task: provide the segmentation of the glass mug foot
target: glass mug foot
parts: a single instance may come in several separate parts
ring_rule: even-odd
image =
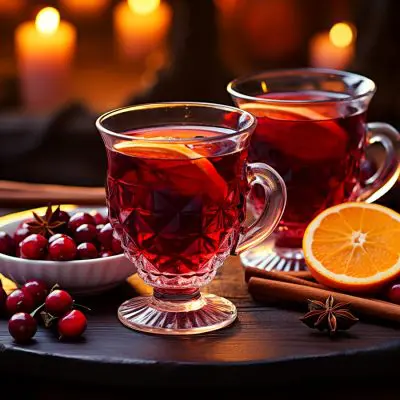
[[[233,303],[226,299],[212,294],[203,294],[198,291],[193,294],[190,299],[181,300],[168,298],[167,296],[159,295],[155,292],[154,296],[142,296],[133,298],[123,303],[118,310],[118,317],[121,323],[131,329],[149,333],[154,333],[168,335],[184,335],[199,334],[212,331],[223,328],[231,324],[237,318],[237,310]]]
[[[275,244],[277,236],[273,235],[262,243],[262,244],[252,248],[242,253],[240,256],[242,264],[246,267],[252,267],[270,271],[301,271],[307,269],[305,262],[303,253],[301,248],[289,248],[277,247]]]

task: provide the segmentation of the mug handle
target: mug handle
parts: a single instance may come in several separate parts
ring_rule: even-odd
[[[249,183],[250,189],[256,185],[260,185],[264,189],[266,202],[263,210],[260,216],[248,227],[244,227],[239,238],[238,243],[233,252],[235,256],[246,250],[259,244],[267,238],[276,228],[283,214],[285,208],[287,196],[285,183],[279,174],[274,169],[263,163],[249,163],[247,167],[247,178]]]
[[[367,147],[376,143],[381,144],[385,151],[386,155],[382,164],[372,177],[369,178],[359,186],[359,190],[356,193],[354,201],[364,201],[368,203],[371,203],[377,200],[389,191],[396,183],[399,177],[400,171],[399,161],[394,144],[396,143],[400,143],[400,133],[392,126],[385,123],[376,122],[367,124]]]

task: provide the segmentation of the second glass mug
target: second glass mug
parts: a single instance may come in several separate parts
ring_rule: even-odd
[[[399,164],[393,143],[399,141],[400,136],[396,129],[385,123],[366,123],[366,110],[376,90],[374,81],[359,75],[343,71],[307,68],[303,69],[272,71],[236,79],[227,88],[237,106],[255,115],[258,123],[250,144],[249,157],[250,162],[264,162],[273,167],[285,180],[288,196],[286,209],[275,235],[261,245],[241,254],[243,265],[270,270],[297,270],[305,268],[301,244],[305,228],[314,217],[330,206],[349,201],[360,201],[373,202],[386,193],[396,182],[399,176]],[[375,143],[381,144],[387,154],[376,172],[372,171],[366,152],[369,146]],[[257,215],[264,199],[256,193],[251,202],[253,212]]]
[[[213,280],[217,270],[230,254],[237,254],[260,243],[274,231],[283,213],[286,201],[286,190],[282,178],[270,167],[262,163],[247,163],[248,144],[256,124],[255,118],[249,113],[233,107],[204,103],[159,103],[124,108],[106,113],[97,120],[96,125],[104,141],[108,157],[107,197],[110,219],[128,258],[137,265],[139,275],[154,288],[153,296],[134,298],[123,303],[117,312],[120,322],[133,329],[160,334],[195,334],[219,329],[232,323],[237,315],[235,306],[229,300],[210,294],[201,294],[199,288]],[[257,219],[249,227],[245,227],[247,194],[254,185],[261,186],[267,199]]]

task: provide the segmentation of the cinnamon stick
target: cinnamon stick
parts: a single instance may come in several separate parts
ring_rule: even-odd
[[[267,271],[259,268],[247,267],[244,273],[244,277],[247,282],[253,277],[268,279],[272,279],[274,281],[278,281],[296,283],[300,285],[304,285],[314,287],[318,287],[322,289],[327,287],[320,284],[307,279],[301,278],[304,276],[311,276],[310,272],[304,271],[292,271],[288,272],[276,271]]]
[[[310,272],[308,271],[282,271],[282,273],[298,278],[306,280],[310,280],[313,281],[314,279]]]
[[[324,301],[333,291],[324,289],[285,282],[276,281],[254,277],[251,277],[249,281],[249,291],[256,300],[274,304],[278,302],[287,303],[306,303],[308,299]],[[351,307],[354,312],[360,315],[390,321],[400,322],[400,305],[398,305],[380,300],[365,298],[338,292],[334,292],[334,297],[336,301],[341,302],[351,303]]]
[[[87,187],[69,186],[46,184],[39,184],[8,181],[0,181],[0,203],[3,205],[7,204],[16,205],[27,205],[52,202],[57,203],[90,204],[90,205],[105,204],[105,191],[103,187]]]
[[[263,270],[256,268],[249,267],[245,269],[245,279],[247,283],[252,277],[256,277],[264,279],[268,279],[276,281],[286,282],[296,284],[329,290],[327,287],[318,283],[299,278],[291,274],[285,273],[286,272],[270,271]]]

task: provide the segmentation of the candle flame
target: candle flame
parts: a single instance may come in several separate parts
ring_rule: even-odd
[[[142,15],[150,14],[158,8],[160,4],[160,0],[128,0],[128,4],[131,10],[135,13]]]
[[[35,22],[36,28],[38,31],[44,34],[52,34],[57,31],[58,27],[60,23],[60,15],[57,9],[50,7],[45,7],[37,14]]]
[[[350,24],[343,22],[334,24],[329,33],[329,38],[332,44],[337,47],[342,48],[348,47],[353,41],[354,37],[353,29]]]

